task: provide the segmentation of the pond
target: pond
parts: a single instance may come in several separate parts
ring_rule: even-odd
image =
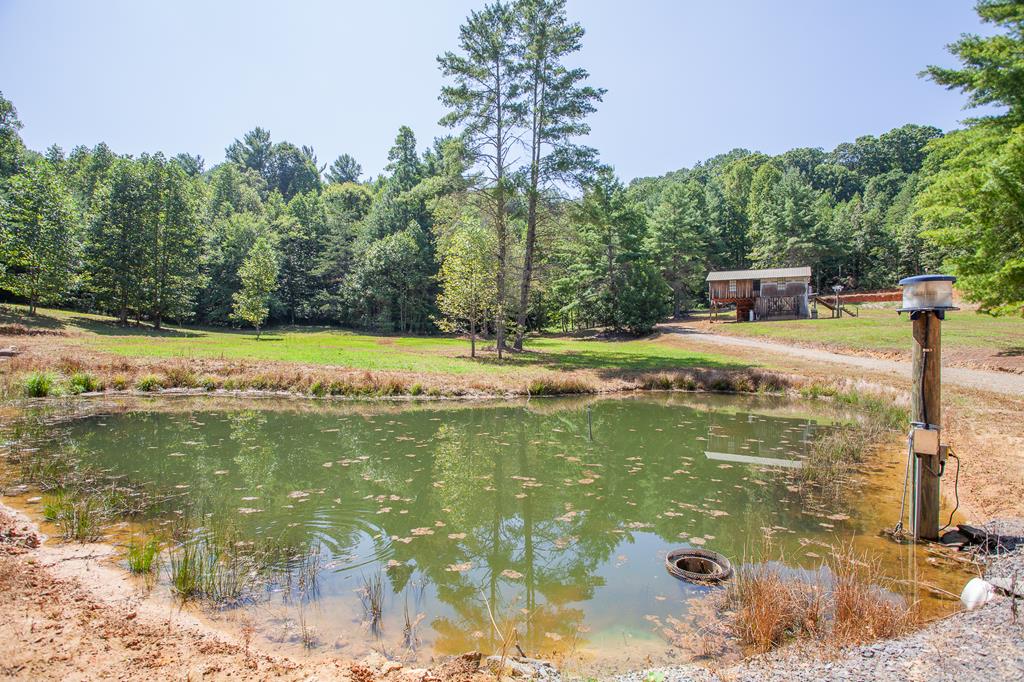
[[[690,600],[711,589],[679,581],[665,572],[666,551],[683,546],[711,548],[738,562],[755,555],[769,533],[773,547],[791,566],[817,570],[830,545],[857,535],[888,554],[892,566],[905,567],[907,549],[873,539],[880,527],[894,523],[902,474],[900,457],[878,464],[853,495],[815,501],[799,484],[799,467],[815,434],[849,417],[781,399],[677,394],[657,394],[608,399],[548,399],[480,405],[427,403],[408,407],[183,399],[95,409],[77,419],[49,419],[28,460],[38,469],[87,472],[106,486],[147,491],[160,501],[118,535],[159,533],[166,547],[203,541],[230,554],[275,543],[289,552],[257,587],[242,588],[243,574],[224,590],[233,597],[216,613],[247,613],[258,636],[281,646],[359,655],[375,648],[397,658],[423,662],[436,655],[495,648],[493,621],[519,620],[520,645],[531,656],[576,655],[603,669],[621,669],[676,657],[668,630],[684,628]],[[167,590],[173,560],[165,559],[158,588]],[[239,570],[258,572],[256,562]]]

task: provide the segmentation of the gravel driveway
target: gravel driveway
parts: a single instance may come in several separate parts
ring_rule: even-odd
[[[825,350],[803,347],[762,340],[701,332],[671,325],[661,325],[657,330],[667,333],[675,334],[699,343],[763,351],[817,362],[846,365],[884,373],[899,374],[911,379],[911,363],[900,361],[837,353]],[[991,391],[1013,396],[1024,396],[1024,375],[996,371],[953,367],[942,367],[942,381],[964,387]]]

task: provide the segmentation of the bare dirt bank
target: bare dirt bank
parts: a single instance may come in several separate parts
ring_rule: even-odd
[[[478,670],[479,655],[452,659],[432,669],[409,669],[376,655],[358,662],[333,657],[301,660],[270,654],[204,624],[200,619],[161,600],[144,595],[123,571],[106,563],[114,550],[103,544],[61,544],[42,542],[36,527],[22,515],[0,503],[0,633],[0,678],[24,680],[164,679],[311,680],[414,682],[492,680],[493,676]]]

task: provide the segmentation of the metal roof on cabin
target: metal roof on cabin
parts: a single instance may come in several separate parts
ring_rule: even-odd
[[[706,281],[740,280],[755,279],[799,277],[811,277],[811,266],[802,266],[800,267],[726,271],[710,272],[707,276]]]

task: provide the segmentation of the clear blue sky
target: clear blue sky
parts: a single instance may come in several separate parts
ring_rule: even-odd
[[[437,98],[441,80],[434,56],[455,46],[458,27],[468,10],[484,3],[464,0],[347,2],[182,0],[106,2],[0,0],[0,89],[18,108],[27,145],[40,151],[55,142],[66,148],[105,141],[117,152],[201,153],[209,166],[222,160],[224,147],[257,124],[269,129],[275,139],[314,146],[322,165],[345,151],[356,157],[368,174],[380,173],[398,126],[411,125],[422,148],[444,131],[436,124],[443,112]],[[915,76],[929,63],[954,64],[944,47],[964,32],[984,32],[968,0],[718,2],[570,0],[569,11],[588,31],[578,60],[609,93],[592,121],[591,143],[623,178],[661,174],[739,146],[775,154],[796,146],[830,147],[863,134],[877,134],[910,121],[950,129],[965,117],[963,97]]]

